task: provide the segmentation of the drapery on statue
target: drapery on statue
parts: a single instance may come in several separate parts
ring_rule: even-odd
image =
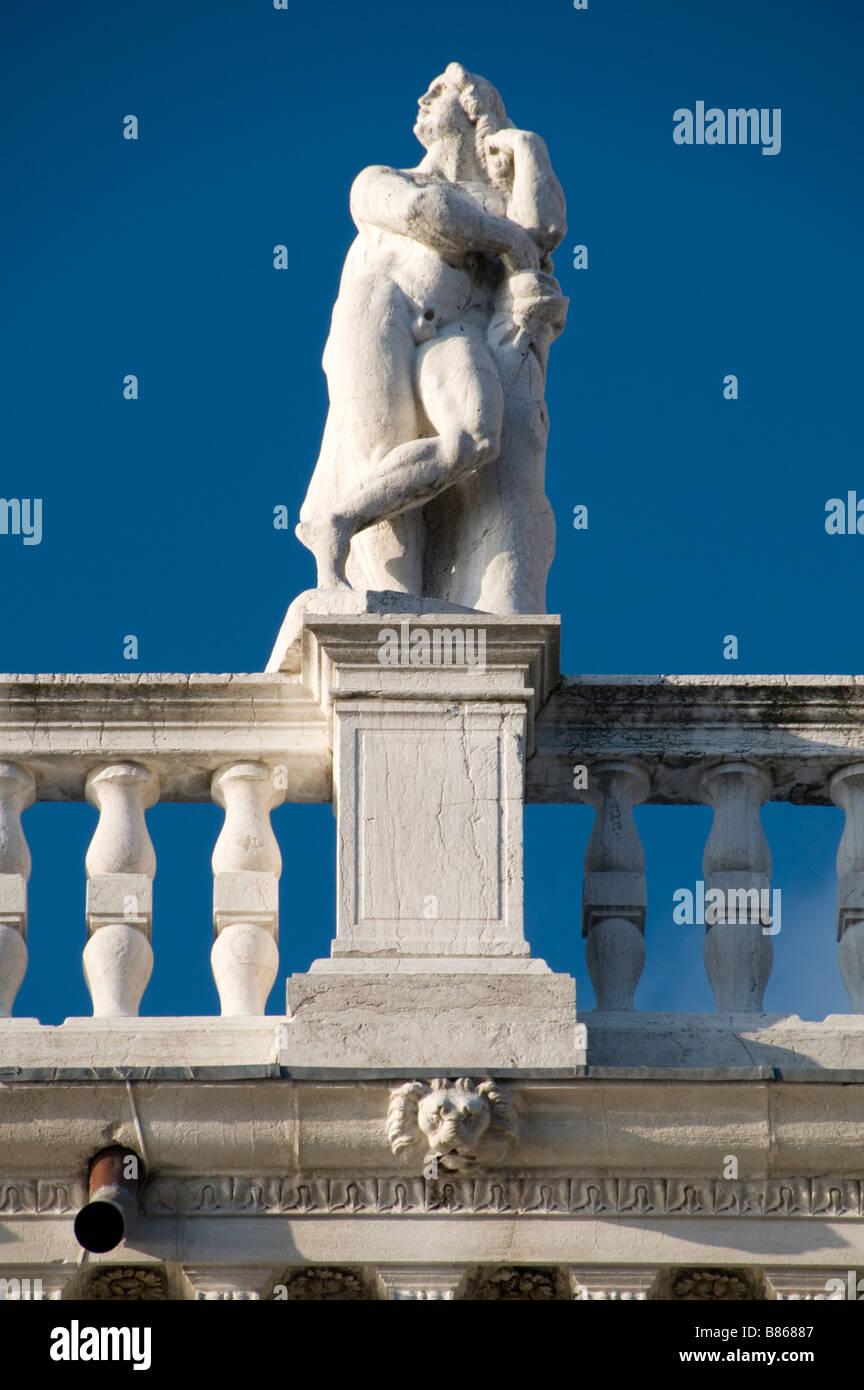
[[[319,589],[395,590],[497,614],[544,613],[546,578],[554,550],[555,522],[543,488],[548,417],[543,397],[549,344],[563,329],[567,305],[553,276],[550,255],[566,231],[564,198],[541,138],[511,125],[495,88],[453,62],[420,99],[414,131],[427,153],[415,170],[369,166],[354,180],[349,207],[359,233],[347,255],[323,360],[331,403],[319,457],[296,532],[317,559]]]

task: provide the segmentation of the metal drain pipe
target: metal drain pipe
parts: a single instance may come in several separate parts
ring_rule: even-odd
[[[121,1145],[113,1145],[97,1153],[91,1160],[89,1169],[88,1202],[79,1210],[74,1223],[74,1233],[79,1244],[91,1253],[104,1253],[112,1250],[134,1232],[139,1212],[139,1193],[143,1179],[141,1159],[135,1152]]]

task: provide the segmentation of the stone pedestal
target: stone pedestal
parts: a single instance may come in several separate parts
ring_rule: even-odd
[[[523,931],[522,818],[525,764],[531,752],[534,716],[558,678],[558,619],[429,613],[397,617],[370,614],[304,618],[302,645],[303,679],[329,718],[333,753],[333,798],[337,824],[337,921],[331,956],[289,980],[280,1061],[286,1067],[384,1067],[388,1064],[443,1069],[542,1067],[565,1070],[584,1063],[584,1031],[575,1024],[575,981],[532,958]]]

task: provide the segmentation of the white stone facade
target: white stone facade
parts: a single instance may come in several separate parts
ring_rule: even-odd
[[[859,677],[559,679],[557,619],[417,614],[410,625],[429,634],[485,624],[485,665],[385,665],[379,659],[380,613],[305,616],[298,670],[246,676],[5,677],[0,686],[0,1000],[0,1192],[4,1278],[40,1279],[49,1298],[368,1300],[828,1299],[827,1281],[864,1268],[864,1016],[856,1012],[815,1022],[761,1013],[765,952],[705,952],[716,1014],[645,1014],[628,1007],[644,956],[645,863],[631,808],[650,801],[713,805],[705,880],[733,886],[770,873],[770,851],[754,815],[762,798],[844,806],[847,822],[838,860],[840,963],[855,1008],[861,973],[864,682]],[[220,803],[226,818],[214,852],[214,970],[223,1012],[217,1019],[137,1017],[150,963],[152,857],[145,812],[158,799]],[[14,997],[26,967],[27,807],[34,801],[88,798],[101,813],[86,862],[87,970],[95,1016],[50,1027],[14,1015]],[[585,763],[597,821],[587,855],[583,923],[599,1007],[578,1013],[573,980],[530,957],[522,929],[521,825],[523,800],[572,801],[572,764]],[[279,799],[335,802],[339,877],[332,957],[289,979],[284,1014],[262,1013],[276,969],[278,851],[268,820]],[[91,1157],[110,1144],[139,1154],[146,1174],[135,1235],[110,1252],[82,1257],[73,1232]],[[457,882],[435,894],[445,864]]]

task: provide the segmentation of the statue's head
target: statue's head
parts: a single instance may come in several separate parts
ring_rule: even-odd
[[[472,141],[478,162],[489,173],[486,137],[510,124],[502,101],[496,89],[486,79],[468,72],[460,63],[449,63],[442,75],[434,79],[418,103],[419,111],[414,132],[426,150],[439,141],[460,138]]]

